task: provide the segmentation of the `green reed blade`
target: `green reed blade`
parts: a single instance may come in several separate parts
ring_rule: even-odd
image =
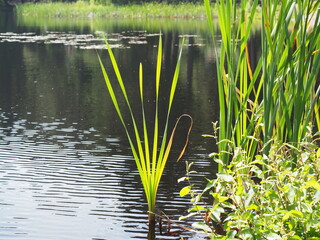
[[[180,69],[182,52],[182,48],[181,48],[179,52],[179,53],[175,70],[174,75],[172,81],[170,92],[168,107],[167,111],[167,115],[164,129],[162,142],[160,147],[158,160],[157,165],[157,169],[161,169],[156,180],[156,183],[159,183],[162,175],[162,172],[166,163],[168,158],[168,154],[164,154],[167,152],[170,152],[171,148],[171,144],[170,143],[172,140],[171,138],[167,144],[167,137],[168,133],[167,133],[169,125],[169,121],[170,117],[171,109],[175,93],[179,75]],[[182,39],[181,44],[182,47],[184,45],[184,39]],[[176,130],[173,130],[173,134],[174,132]]]
[[[110,95],[111,99],[119,117],[124,128],[129,141],[130,146],[134,156],[134,158],[136,162],[137,167],[140,173],[144,173],[146,171],[145,170],[142,166],[139,160],[139,158],[135,148],[133,142],[126,125],[122,114],[120,110],[119,105],[112,86],[108,75],[107,74],[104,66],[102,62],[100,57],[98,55],[98,57],[102,71],[108,91]],[[143,181],[143,185],[147,184],[145,183],[147,182]]]
[[[140,94],[140,98],[141,104],[142,110],[141,108],[143,119],[143,127],[145,152],[146,166],[146,171],[149,177],[150,177],[150,157],[149,142],[147,126],[145,112],[144,104],[143,87],[143,67],[141,63],[140,62],[139,69],[139,80]]]
[[[159,104],[158,106],[159,100],[159,92],[161,75],[162,55],[162,39],[161,34],[159,38],[158,49],[157,59],[156,72],[156,86],[155,90],[156,94],[156,101],[154,123],[154,131],[153,144],[152,165],[152,175],[155,176],[156,174],[156,169],[157,159],[158,149],[159,129]],[[153,176],[152,182],[155,184],[155,180]],[[166,138],[165,134],[162,138]]]

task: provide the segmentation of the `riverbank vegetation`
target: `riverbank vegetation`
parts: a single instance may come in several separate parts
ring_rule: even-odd
[[[190,18],[201,19],[205,18],[205,12],[203,4],[186,3],[173,5],[161,3],[145,3],[141,4],[117,5],[111,3],[104,5],[81,1],[71,3],[56,2],[46,3],[35,3],[21,4],[16,7],[18,15],[31,16],[43,16],[58,17],[87,18],[102,17],[111,18],[109,17],[118,18]]]
[[[109,1],[84,1],[80,0],[75,2],[55,2],[55,1],[18,4],[16,8],[18,15],[25,16],[51,17],[62,18],[142,18],[155,18],[200,19],[206,19],[205,9],[203,5],[202,1],[187,1],[159,2],[153,1],[155,2],[142,1],[138,3],[133,1],[125,4],[114,3]],[[251,2],[246,5],[247,11],[250,11]],[[214,9],[212,13],[214,17],[218,17]],[[260,6],[258,6],[256,12],[261,12]]]
[[[190,194],[193,205],[188,216],[201,215],[204,222],[195,223],[195,227],[203,230],[213,239],[318,239],[320,232],[319,216],[320,212],[320,186],[319,182],[320,170],[320,150],[316,143],[319,139],[319,101],[320,29],[318,23],[320,18],[319,1],[284,0],[286,1],[262,0],[261,43],[262,51],[258,62],[255,66],[251,63],[249,50],[247,46],[258,0],[252,1],[250,14],[246,14],[247,0],[242,0],[240,15],[233,0],[217,1],[216,6],[222,38],[221,47],[217,42],[211,15],[209,0],[205,0],[210,30],[212,34],[217,61],[216,65],[217,73],[220,110],[219,123],[213,123],[214,134],[205,136],[216,140],[218,152],[210,154],[219,167],[216,179],[209,180],[206,188],[199,194],[194,191],[191,182],[180,191],[182,196]],[[187,177],[181,179],[190,181],[190,165],[187,164]]]

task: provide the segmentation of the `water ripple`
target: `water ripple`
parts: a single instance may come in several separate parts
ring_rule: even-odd
[[[49,239],[107,239],[112,234],[112,239],[145,238],[147,233],[146,205],[138,174],[136,170],[134,161],[130,155],[112,154],[114,148],[118,147],[121,141],[117,138],[106,136],[94,129],[82,130],[65,124],[63,119],[45,123],[28,122],[24,118],[13,122],[10,127],[0,127],[0,239],[22,239],[26,240]],[[181,214],[188,206],[188,199],[181,199],[178,195],[179,186],[176,186],[176,194],[168,200],[168,193],[164,183],[160,188],[161,192],[158,203],[160,207],[168,211],[172,217],[178,219]],[[164,236],[160,239],[178,239]],[[98,144],[105,141],[105,145]],[[176,227],[172,229],[179,231]],[[5,118],[1,116],[0,120]]]

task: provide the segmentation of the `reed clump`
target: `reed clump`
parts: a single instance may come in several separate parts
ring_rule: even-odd
[[[180,69],[180,63],[182,47],[179,54],[174,74],[169,91],[167,112],[159,111],[160,91],[161,82],[162,50],[162,39],[160,35],[159,41],[155,79],[155,101],[153,122],[147,122],[147,114],[145,110],[144,82],[143,75],[143,67],[140,63],[139,72],[139,93],[141,108],[142,123],[140,125],[137,120],[137,114],[133,112],[131,103],[128,97],[127,91],[115,58],[111,49],[108,43],[106,43],[109,55],[121,94],[117,94],[114,88],[115,83],[111,80],[99,56],[102,71],[109,94],[126,133],[140,177],[148,204],[149,216],[149,226],[154,229],[155,222],[156,198],[160,180],[168,160],[172,145],[174,133],[177,125],[173,129],[171,134],[169,134],[169,121],[174,97],[178,81],[178,77]],[[160,115],[165,118],[164,129],[161,128],[162,124],[160,121]],[[124,99],[126,108],[120,106],[119,101],[120,98]],[[179,161],[185,150],[186,146],[185,144],[178,159]],[[126,120],[124,116],[128,112],[130,116],[130,120]],[[192,119],[187,115],[182,115],[190,118],[192,123]],[[190,126],[189,133],[192,128]],[[152,128],[152,133],[149,132]],[[182,46],[184,41],[181,42]]]
[[[318,109],[320,89],[318,80],[319,72],[320,56],[319,52],[320,46],[319,24],[311,32],[311,24],[319,22],[319,1],[299,1],[287,0],[280,3],[273,0],[262,0],[261,41],[262,53],[255,67],[251,64],[250,55],[247,45],[250,35],[253,20],[255,17],[259,0],[249,1],[245,0],[241,1],[241,12],[237,11],[237,6],[233,0],[217,1],[218,16],[222,41],[219,49],[217,39],[212,20],[209,1],[205,0],[206,7],[216,55],[219,60],[216,64],[218,76],[218,84],[220,111],[218,143],[219,150],[218,157],[224,165],[228,163],[234,149],[239,148],[246,153],[249,162],[253,160],[258,150],[262,149],[267,156],[273,142],[290,143],[294,145],[304,140],[309,127],[313,127],[319,132],[319,113]],[[296,161],[292,158],[292,168]],[[247,8],[249,2],[251,7],[248,12]],[[220,163],[219,172],[223,171]]]

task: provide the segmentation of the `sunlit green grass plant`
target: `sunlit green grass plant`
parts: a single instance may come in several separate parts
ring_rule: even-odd
[[[247,45],[251,31],[253,20],[255,16],[258,4],[257,0],[253,1],[251,6],[248,10],[248,1],[242,1],[239,7],[235,1],[230,0],[224,1],[217,1],[215,8],[218,12],[218,17],[221,36],[221,44],[218,48],[217,34],[212,23],[210,0],[205,0],[205,5],[208,17],[209,28],[213,37],[214,48],[217,61],[216,62],[220,113],[219,118],[219,135],[218,139],[219,157],[219,172],[223,171],[222,166],[230,161],[230,152],[235,148],[240,147],[247,152],[248,160],[253,158],[255,152],[258,144],[257,137],[259,137],[261,130],[260,120],[261,109],[258,101],[263,83],[259,79],[261,67],[261,61],[259,61],[254,71],[252,70]]]
[[[122,96],[125,100],[127,110],[121,107],[119,103],[120,96],[115,93],[114,86],[107,73],[101,59],[99,58],[103,75],[110,95],[115,108],[127,135],[135,162],[140,175],[146,198],[148,203],[149,215],[149,222],[154,222],[155,218],[156,196],[160,181],[162,175],[171,150],[173,139],[174,129],[169,138],[169,119],[172,107],[174,97],[178,81],[179,70],[180,70],[181,49],[178,58],[177,63],[169,92],[169,98],[165,120],[164,129],[161,130],[159,126],[162,123],[159,123],[160,114],[165,114],[159,111],[160,86],[162,58],[162,38],[160,37],[159,42],[157,60],[155,82],[155,114],[153,118],[154,122],[149,123],[146,119],[144,90],[143,67],[140,63],[139,72],[139,88],[141,108],[142,122],[141,126],[137,121],[136,113],[133,113],[132,106],[128,96],[126,88],[115,58],[111,49],[108,43],[106,43],[110,59],[119,85],[121,90]],[[124,114],[128,110],[131,117],[131,121],[125,119]],[[153,136],[148,130],[153,123]],[[128,124],[132,125],[133,132],[129,129]],[[184,149],[178,159],[183,155]],[[183,45],[183,40],[181,44]]]
[[[299,143],[305,138],[308,126],[316,126],[316,120],[319,116],[317,110],[317,102],[319,101],[320,87],[317,81],[319,75],[320,57],[320,33],[319,20],[320,12],[318,9],[320,5],[320,1],[302,0],[295,1],[289,0],[283,1],[279,7],[277,1],[267,0],[263,0],[262,36],[262,75],[261,80],[263,83],[263,112],[265,154],[269,153],[270,141],[274,141],[289,142],[293,144]],[[313,27],[310,21],[313,16],[315,22]],[[293,160],[293,168],[295,163]]]
[[[218,47],[217,35],[212,22],[210,0],[204,0],[208,17],[209,27],[212,34],[217,61],[216,61],[220,111],[218,144],[219,152],[219,172],[223,171],[222,166],[229,162],[233,149],[240,148],[246,152],[248,161],[252,160],[258,148],[262,148],[267,155],[272,141],[298,143],[304,138],[308,125],[315,125],[319,130],[319,114],[318,110],[320,89],[317,80],[319,73],[320,55],[319,51],[320,47],[319,10],[320,1],[297,1],[289,0],[281,1],[281,5],[276,0],[262,0],[261,40],[261,56],[254,68],[249,55],[248,44],[253,20],[257,12],[258,1],[242,0],[239,7],[234,0],[218,0],[214,9],[217,9],[221,36],[221,46]],[[314,23],[311,27],[311,17]],[[294,168],[294,159],[292,164]]]

